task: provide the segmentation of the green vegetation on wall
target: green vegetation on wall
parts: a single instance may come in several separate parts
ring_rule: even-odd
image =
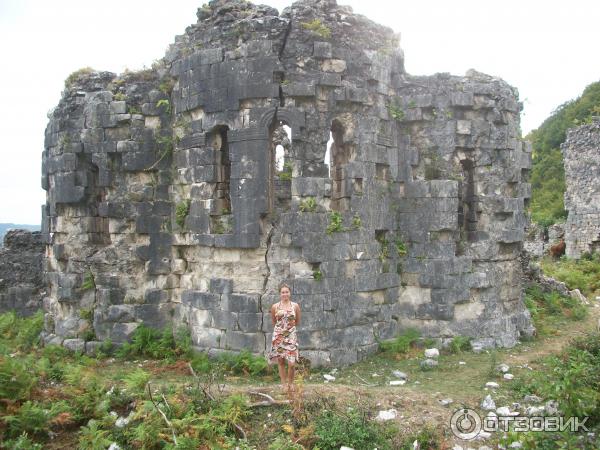
[[[591,84],[587,87],[579,98],[565,103],[557,108],[548,119],[546,119],[538,129],[532,131],[526,138],[532,143],[533,151],[533,164],[530,181],[532,186],[531,214],[533,221],[545,226],[553,224],[566,218],[563,196],[565,189],[565,183],[563,161],[560,146],[566,140],[566,133],[568,129],[589,122],[594,115],[600,115],[600,81]]]

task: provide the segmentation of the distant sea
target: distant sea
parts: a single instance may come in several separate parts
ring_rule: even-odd
[[[24,229],[32,231],[39,231],[41,226],[37,225],[16,224],[10,223],[0,223],[0,247],[2,247],[4,242],[4,237],[7,231],[11,229]]]

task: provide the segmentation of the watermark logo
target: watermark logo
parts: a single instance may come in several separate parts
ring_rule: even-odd
[[[451,418],[450,424],[453,434],[457,437],[464,440],[471,440],[478,436],[482,431],[487,432],[507,431],[522,432],[547,432],[570,431],[570,432],[589,431],[585,424],[589,417],[573,417],[551,416],[547,417],[539,416],[521,416],[517,415],[505,416],[488,415],[482,418],[475,410],[467,408],[463,408],[455,411]]]
[[[477,412],[471,409],[465,408],[455,411],[451,419],[451,428],[454,435],[459,438],[465,440],[470,440],[475,438],[479,434],[482,429],[482,422],[481,418]]]

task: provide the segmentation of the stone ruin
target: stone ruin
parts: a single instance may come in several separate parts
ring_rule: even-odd
[[[45,250],[45,246],[40,232],[32,232],[20,229],[8,230],[4,238],[4,245],[0,249],[0,313],[14,311],[21,316],[29,316],[42,308],[42,300],[47,294],[43,277],[42,266]]]
[[[598,182],[600,171],[600,118],[596,117],[591,123],[568,130],[566,142],[561,147],[564,161],[566,188],[564,197],[565,209],[569,212],[565,228],[566,255],[572,258],[579,258],[585,253],[591,253],[600,251],[600,186]]]
[[[447,75],[413,76],[406,73],[398,35],[332,0],[302,0],[278,13],[276,9],[239,0],[215,0],[198,10],[198,19],[149,70],[121,74],[85,71],[72,75],[46,129],[42,184],[48,195],[42,219],[47,252],[45,263],[49,292],[45,300],[45,341],[81,350],[93,350],[104,338],[123,343],[141,323],[154,327],[189,327],[195,347],[213,352],[247,349],[257,353],[268,350],[272,328],[268,308],[278,300],[278,283],[287,281],[303,312],[299,335],[301,354],[316,364],[351,364],[377,348],[377,340],[392,338],[408,327],[418,327],[424,336],[443,338],[466,334],[486,346],[513,346],[521,335],[533,332],[523,301],[519,257],[524,237],[525,209],[531,191],[526,177],[531,165],[530,147],[520,139],[518,92],[500,79],[469,70],[465,77]]]

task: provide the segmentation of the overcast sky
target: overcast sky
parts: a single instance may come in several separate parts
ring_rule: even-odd
[[[0,44],[3,68],[0,72],[0,124],[2,157],[0,163],[0,222],[38,224],[45,193],[40,189],[41,157],[47,112],[58,103],[65,78],[73,71],[86,66],[120,73],[126,68],[139,69],[162,56],[169,43],[189,25],[196,22],[196,10],[204,1],[182,0],[161,1],[145,0],[0,0]],[[600,0],[547,1],[423,0],[337,0],[342,4],[349,4],[358,12],[401,33],[401,45],[405,54],[407,72],[421,76],[443,71],[462,76],[470,68],[500,77],[519,89],[525,107],[522,117],[523,133],[535,128],[559,105],[578,96],[585,86],[600,79]],[[291,2],[280,0],[261,1],[281,10]]]

